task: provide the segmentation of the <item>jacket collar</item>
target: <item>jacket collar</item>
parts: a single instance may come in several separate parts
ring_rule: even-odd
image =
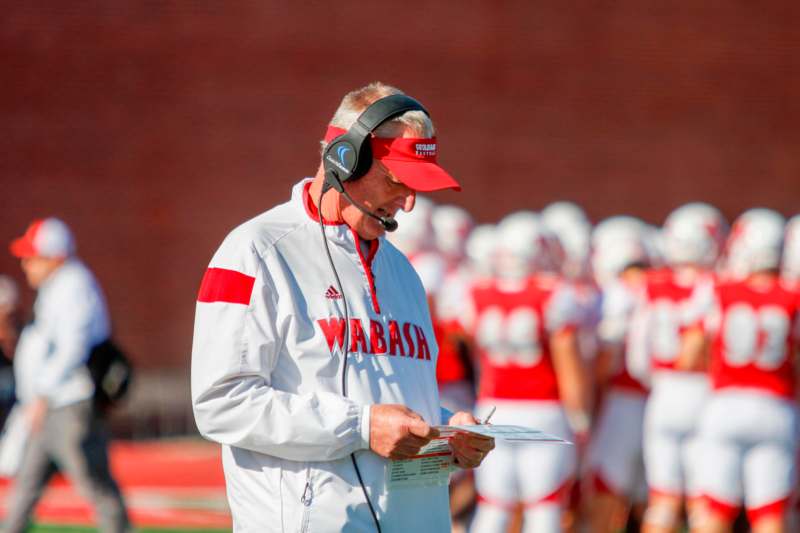
[[[368,253],[362,254],[357,245],[359,235],[344,222],[339,222],[323,220],[326,234],[331,241],[345,246],[351,251],[359,255],[363,255],[363,259],[370,264],[376,254],[384,237],[380,237],[369,242]],[[303,212],[305,217],[317,227],[319,224],[319,211],[310,196],[309,191],[313,178],[305,178],[293,186],[292,195],[292,203]]]

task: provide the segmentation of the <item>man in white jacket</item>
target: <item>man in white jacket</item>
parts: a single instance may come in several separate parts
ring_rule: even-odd
[[[33,509],[56,466],[68,477],[82,495],[94,504],[100,529],[105,532],[122,532],[131,529],[120,491],[110,472],[107,451],[108,442],[103,424],[93,405],[94,385],[86,365],[91,349],[110,337],[110,324],[104,296],[92,273],[75,255],[74,239],[67,225],[56,217],[33,222],[24,235],[11,243],[10,252],[21,260],[21,265],[30,286],[37,291],[33,320],[21,333],[14,360],[17,398],[30,433],[9,501],[4,532],[20,532],[26,529]]]
[[[411,458],[437,434],[433,425],[477,423],[470,413],[445,414],[440,409],[435,374],[437,348],[424,291],[415,272],[403,255],[383,238],[397,210],[412,210],[416,192],[458,187],[458,183],[436,164],[436,142],[431,121],[422,106],[390,86],[375,83],[346,95],[330,124],[324,144],[323,160],[315,177],[295,184],[291,200],[241,225],[228,235],[210,262],[198,294],[192,358],[192,397],[197,426],[204,436],[223,445],[223,464],[235,532],[331,531],[450,531],[447,483],[393,484],[388,475],[391,461]],[[454,463],[463,468],[477,467],[495,443],[490,439],[460,432],[450,440]]]

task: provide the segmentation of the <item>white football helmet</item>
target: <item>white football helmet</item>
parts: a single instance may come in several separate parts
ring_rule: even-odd
[[[617,215],[605,219],[598,224],[592,233],[592,248],[597,249],[607,243],[629,237],[637,239],[641,239],[647,225],[641,219],[626,215]]]
[[[459,262],[464,258],[466,241],[474,225],[473,217],[465,209],[452,205],[435,206],[431,215],[431,221],[434,232],[436,247],[449,261],[455,263]]]
[[[407,256],[431,250],[434,246],[434,240],[431,219],[435,204],[429,198],[417,195],[414,207],[410,212],[398,211],[395,217],[398,223],[398,227],[396,231],[387,234],[388,240]]]
[[[474,275],[478,277],[489,277],[494,275],[495,271],[495,259],[498,238],[496,226],[492,224],[482,224],[475,227],[471,232],[466,242],[465,250],[467,258],[470,264],[470,268]]]
[[[592,236],[592,248],[591,263],[595,278],[598,284],[602,286],[607,284],[613,280],[627,267],[634,264],[650,264],[650,255],[644,242],[648,227],[644,222],[636,218],[628,216],[614,216],[603,221],[597,225]]]
[[[800,282],[800,215],[795,215],[787,222],[785,231],[783,255],[782,270],[782,274],[791,282]]]
[[[550,255],[552,248],[552,242],[539,216],[531,211],[519,211],[504,217],[498,225],[498,262],[497,267],[499,276],[508,279],[521,279],[537,271],[550,269],[553,259]]]
[[[555,231],[558,228],[569,226],[583,226],[590,225],[588,218],[582,208],[576,204],[568,201],[560,201],[549,204],[541,212],[542,219],[546,225]]]
[[[732,228],[726,247],[725,274],[737,279],[741,279],[755,272],[780,268],[785,222],[784,217],[774,210],[762,208],[755,208],[747,211],[737,218]]]
[[[727,223],[721,212],[709,204],[698,202],[693,202],[682,206],[676,209],[667,217],[662,230],[662,252],[667,263],[671,265],[691,264],[707,268],[711,268],[716,261],[721,251],[727,231]]]
[[[579,278],[588,274],[589,268],[590,244],[592,227],[583,210],[576,204],[564,201],[560,201],[548,205],[541,213],[542,220],[549,230],[557,236],[563,250],[564,259],[562,271],[568,278]]]

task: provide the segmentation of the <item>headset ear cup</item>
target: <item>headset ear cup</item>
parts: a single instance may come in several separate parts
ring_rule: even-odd
[[[345,181],[350,178],[358,164],[358,152],[351,140],[347,139],[347,135],[344,135],[339,138],[333,140],[325,153],[325,161],[330,169],[335,170],[340,180]]]
[[[368,173],[372,165],[373,161],[371,146],[371,144],[368,137],[361,145],[359,148],[356,168],[353,169],[352,176],[352,180],[363,176]]]

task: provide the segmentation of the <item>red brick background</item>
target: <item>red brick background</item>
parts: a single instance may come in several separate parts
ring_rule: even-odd
[[[343,92],[376,79],[396,84],[426,104],[439,127],[442,163],[464,183],[464,193],[436,197],[466,206],[482,221],[491,221],[511,210],[568,198],[583,204],[594,219],[626,211],[657,223],[677,204],[698,198],[716,203],[731,217],[750,206],[767,205],[788,214],[800,210],[800,3],[794,2],[670,2],[630,0],[599,2],[454,1],[446,2],[256,2],[4,2],[0,24],[0,242],[7,243],[34,217],[58,214],[74,227],[82,255],[97,272],[108,294],[118,337],[142,365],[188,372],[195,290],[217,244],[234,225],[287,198],[293,181],[316,170],[318,141]],[[22,279],[13,259],[0,252],[0,271]]]

